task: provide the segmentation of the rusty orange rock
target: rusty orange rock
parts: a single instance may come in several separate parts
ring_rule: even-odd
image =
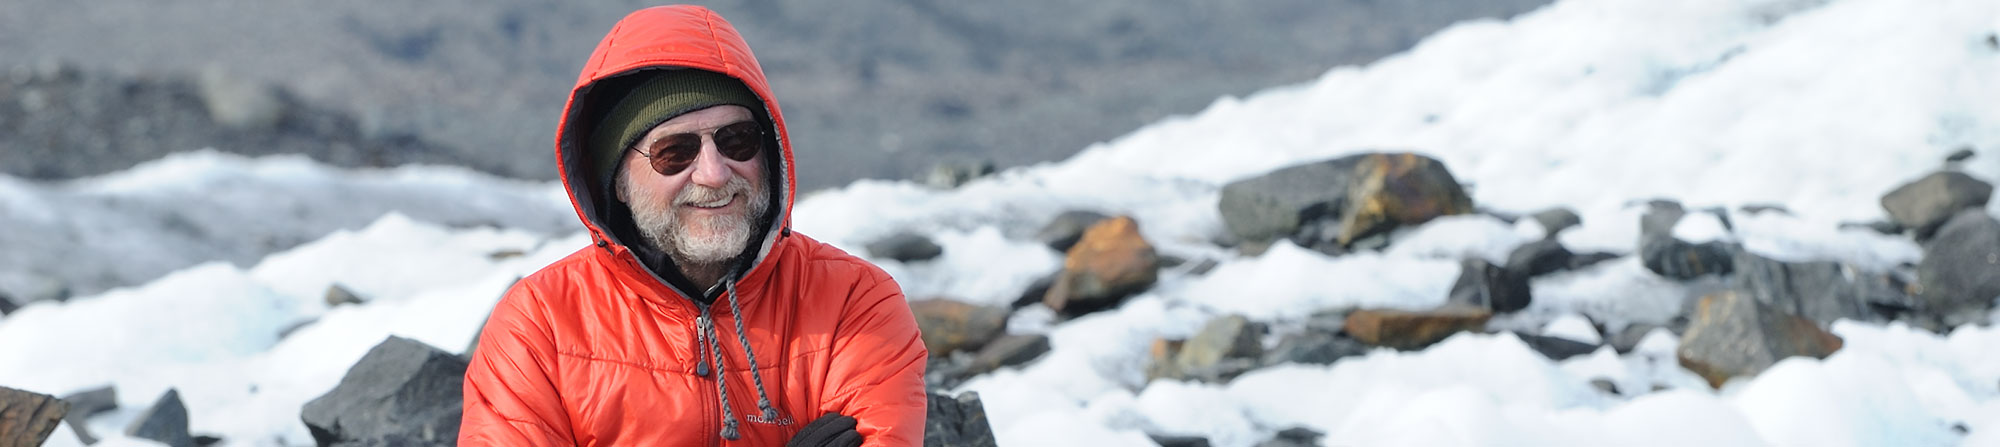
[[[1075,316],[1115,306],[1125,298],[1148,288],[1156,281],[1160,260],[1153,247],[1141,236],[1137,222],[1129,216],[1120,216],[1093,224],[1067,253],[1064,268],[1043,298],[1043,304],[1065,316]]]
[[[1439,216],[1472,213],[1472,201],[1449,171],[1437,160],[1416,153],[1369,153],[1356,165],[1343,214],[1338,242],[1343,245],[1350,245],[1356,240],[1401,226],[1421,224]]]
[[[1419,350],[1459,332],[1475,331],[1483,328],[1492,315],[1492,311],[1466,306],[1447,306],[1435,309],[1419,311],[1388,309],[1367,309],[1354,311],[1347,316],[1344,330],[1355,339],[1372,346],[1382,346],[1405,350]]]

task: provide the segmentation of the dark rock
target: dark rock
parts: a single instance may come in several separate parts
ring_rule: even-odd
[[[1050,351],[1051,345],[1047,336],[1039,334],[1014,334],[1001,337],[989,343],[974,356],[971,363],[981,370],[977,374],[994,370],[1002,367],[1023,365]]]
[[[1272,439],[1259,443],[1255,447],[1312,447],[1320,445],[1320,440],[1325,434],[1312,429],[1301,427],[1294,427],[1279,431]]]
[[[1354,311],[1348,315],[1345,325],[1346,332],[1355,339],[1369,345],[1389,347],[1401,350],[1420,350],[1459,332],[1474,331],[1483,328],[1492,315],[1491,310],[1449,305],[1437,309],[1422,311],[1383,309],[1367,309]]]
[[[1639,246],[1642,263],[1649,270],[1666,278],[1687,280],[1709,275],[1726,275],[1733,271],[1732,257],[1733,245],[1715,241],[1698,244],[1689,243],[1672,237],[1654,237],[1642,240]]]
[[[1565,338],[1522,333],[1515,333],[1515,335],[1531,348],[1548,358],[1555,361],[1561,361],[1569,358],[1594,352],[1598,346]]]
[[[941,255],[943,249],[928,238],[919,234],[903,232],[867,244],[865,248],[873,257],[891,259],[902,262],[909,262],[933,259]]]
[[[1006,309],[976,305],[945,299],[927,299],[910,302],[909,305],[918,323],[923,341],[933,356],[940,356],[959,351],[975,351],[1004,334],[1009,313]]]
[[[1719,388],[1730,378],[1756,375],[1784,358],[1799,356],[1824,358],[1841,348],[1842,340],[1806,319],[1764,305],[1749,297],[1726,291],[1702,298],[1677,351],[1677,358],[1681,365],[1706,379],[1712,387]]]
[[[1863,222],[1844,222],[1839,225],[1839,229],[1864,229],[1887,235],[1895,235],[1900,234],[1906,229],[1893,221],[1881,220],[1877,221]]]
[[[1589,382],[1592,387],[1607,394],[1616,395],[1620,394],[1618,388],[1615,383],[1609,379],[1603,378],[1594,378]]]
[[[195,446],[200,447],[206,447],[219,444],[224,440],[220,435],[214,435],[205,434],[201,435],[194,435],[192,438]]]
[[[62,422],[66,413],[70,410],[70,403],[52,396],[10,388],[0,387],[0,446],[41,446]]]
[[[1470,198],[1452,175],[1441,162],[1429,157],[1412,153],[1377,153],[1360,155],[1341,210],[1341,229],[1336,240],[1342,245],[1354,246],[1355,241],[1371,236],[1385,233],[1397,227],[1421,224],[1440,216],[1472,213],[1473,209]]]
[[[1262,366],[1260,359],[1252,358],[1228,358],[1209,365],[1181,369],[1182,379],[1214,383],[1226,383],[1243,374]]]
[[[1010,304],[1010,309],[1015,310],[1041,303],[1054,282],[1061,276],[1061,272],[1057,271],[1044,276],[1031,283],[1016,300]]]
[[[331,391],[306,403],[301,417],[316,441],[322,446],[341,444],[368,445],[449,445],[456,440],[462,412],[462,383],[467,364],[464,358],[410,339],[391,336],[364,355]]]
[[[1510,270],[1526,277],[1536,277],[1566,269],[1571,265],[1573,254],[1554,239],[1545,239],[1521,245],[1510,253],[1506,267]]]
[[[1672,237],[1674,227],[1686,214],[1686,210],[1677,202],[1669,200],[1653,200],[1646,203],[1648,208],[1641,218],[1641,241],[1661,237]]]
[[[1700,211],[1708,213],[1714,216],[1725,231],[1734,232],[1733,224],[1726,208],[1719,206],[1700,209]]]
[[[1755,215],[1765,213],[1775,213],[1789,216],[1794,215],[1789,209],[1782,205],[1770,204],[1746,204],[1739,208],[1744,214]]]
[[[976,179],[992,175],[997,171],[994,163],[990,161],[980,161],[976,162],[947,162],[934,165],[926,174],[922,180],[925,184],[937,189],[951,189],[956,188]]]
[[[1626,354],[1631,352],[1644,338],[1648,334],[1657,329],[1663,329],[1663,326],[1646,323],[1634,323],[1627,326],[1622,330],[1612,334],[1608,339],[1609,344],[1620,354]]]
[[[1126,298],[1151,286],[1158,279],[1159,259],[1153,247],[1140,234],[1138,223],[1130,217],[1121,216],[1103,221],[1091,227],[1067,255],[1063,271],[1045,295],[1043,303],[1063,316],[1072,317],[1116,306]]]
[[[1057,215],[1036,234],[1035,238],[1058,252],[1067,252],[1082,236],[1089,227],[1111,217],[1101,213],[1085,210],[1070,210]]]
[[[1473,258],[1461,261],[1461,273],[1450,291],[1448,303],[1489,310],[1496,313],[1512,312],[1526,308],[1532,300],[1527,276],[1508,269],[1492,265],[1482,259]]]
[[[1916,296],[1933,312],[1951,317],[1946,320],[1947,327],[1984,319],[1986,312],[1990,310],[1995,297],[2000,297],[2000,221],[1980,210],[1967,210],[1954,217],[1937,231],[1936,237],[1925,246],[1923,258],[1917,267]]]
[[[1176,369],[1190,377],[1195,378],[1225,381],[1249,369],[1237,367],[1243,363],[1255,368],[1255,361],[1243,362],[1231,362],[1235,365],[1224,365],[1225,361],[1259,359],[1264,355],[1260,340],[1265,330],[1265,326],[1238,315],[1229,315],[1212,319],[1198,332],[1184,343],[1174,357]]]
[[[1574,211],[1566,208],[1554,208],[1535,213],[1531,217],[1545,229],[1545,238],[1553,238],[1563,230],[1581,225],[1581,218]]]
[[[318,317],[309,317],[309,318],[288,324],[280,329],[278,333],[278,338],[282,340],[288,338],[299,330],[317,323]]]
[[[1210,272],[1215,268],[1219,266],[1219,261],[1209,258],[1204,258],[1199,261],[1193,266],[1188,269],[1188,274],[1197,276],[1204,275]]]
[[[1826,325],[1837,319],[1871,321],[1879,319],[1879,314],[1870,309],[1871,291],[1860,282],[1866,275],[1835,262],[1803,262],[1797,263],[1777,261],[1744,251],[1739,251],[1733,261],[1735,289],[1767,306]]]
[[[1991,197],[1993,186],[1958,171],[1944,171],[1931,174],[1908,184],[1902,185],[1883,196],[1880,202],[1893,221],[1906,228],[1914,229],[1918,240],[1928,240],[1938,228],[1960,211],[1971,209],[1983,209]]]
[[[1946,162],[1951,163],[1961,162],[1971,158],[1975,155],[1973,148],[1969,146],[1961,148],[1946,157]],[[1988,38],[1992,37],[1990,34]]]
[[[1161,435],[1153,434],[1146,435],[1156,444],[1162,447],[1209,447],[1210,444],[1206,437],[1194,436]]]
[[[4,292],[0,292],[0,316],[4,316],[12,313],[19,309],[20,305],[10,296]]]
[[[1290,334],[1284,337],[1271,349],[1264,354],[1263,365],[1274,365],[1288,363],[1325,365],[1333,363],[1344,357],[1365,355],[1370,348],[1350,338],[1343,337],[1336,333],[1310,330],[1300,333]]]
[[[69,404],[69,411],[64,420],[68,423],[83,444],[92,446],[99,440],[87,427],[87,419],[103,412],[118,408],[115,389],[110,385],[105,386],[66,395],[62,399]]]
[[[1222,188],[1218,205],[1225,226],[1236,239],[1243,242],[1266,242],[1295,235],[1307,223],[1338,216],[1347,194],[1348,183],[1360,159],[1353,157],[1344,157],[1282,168],[1260,176],[1231,182]]]
[[[954,397],[929,392],[923,442],[924,447],[992,447],[997,445],[983,404],[976,392],[966,392]]]
[[[1331,333],[1343,333],[1346,322],[1346,317],[1350,310],[1339,308],[1317,311],[1310,315],[1305,323],[1305,329],[1309,331],[1317,331]]]
[[[1581,270],[1595,265],[1602,262],[1619,258],[1623,256],[1618,254],[1606,252],[1587,252],[1583,253],[1574,254],[1569,258],[1569,262],[1565,269],[1570,270]]]
[[[324,295],[324,301],[328,307],[334,307],[342,305],[360,305],[366,302],[350,290],[338,284],[331,284],[327,289]]]
[[[176,390],[170,388],[150,407],[133,420],[126,430],[128,436],[157,441],[173,447],[193,447],[194,443],[188,429],[189,419],[187,410]]]

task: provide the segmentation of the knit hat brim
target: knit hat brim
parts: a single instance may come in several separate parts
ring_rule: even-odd
[[[625,151],[652,129],[662,123],[684,114],[721,105],[738,105],[750,109],[760,122],[765,121],[764,106],[758,96],[741,82],[724,74],[694,69],[661,70],[626,93],[604,117],[589,136],[588,146],[593,170],[608,186]]]

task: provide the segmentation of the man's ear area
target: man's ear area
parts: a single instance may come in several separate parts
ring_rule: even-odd
[[[625,170],[625,164],[622,160],[614,165],[612,175],[614,176],[613,189],[616,200],[621,203],[630,203],[628,189],[625,184],[628,180]]]

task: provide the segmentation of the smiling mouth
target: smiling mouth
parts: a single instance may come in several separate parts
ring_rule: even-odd
[[[702,203],[689,203],[686,205],[700,209],[718,209],[729,205],[733,203],[736,195],[730,195],[714,202]]]

